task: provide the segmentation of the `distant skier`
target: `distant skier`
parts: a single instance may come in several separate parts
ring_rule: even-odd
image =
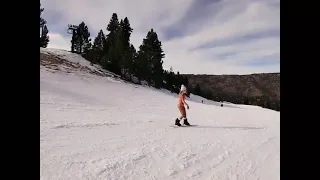
[[[189,109],[189,105],[185,102],[186,92],[187,91],[185,86],[183,85],[181,85],[181,87],[178,100],[178,108],[180,112],[181,116],[175,120],[175,125],[180,126],[181,126],[180,121],[183,120],[184,120],[184,125],[190,126],[190,125],[187,120],[186,114],[186,110],[184,106],[185,104],[188,110]]]

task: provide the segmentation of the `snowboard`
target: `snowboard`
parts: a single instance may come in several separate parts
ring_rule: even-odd
[[[179,126],[175,125],[171,125],[171,127],[180,128],[186,127],[190,127],[199,126],[197,125],[189,125],[191,126],[183,125]]]

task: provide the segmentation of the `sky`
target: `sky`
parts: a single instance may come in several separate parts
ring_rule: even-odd
[[[101,28],[107,34],[106,28],[113,13],[117,13],[119,19],[128,18],[133,29],[131,37],[131,42],[137,50],[151,28],[157,33],[165,55],[163,66],[166,70],[172,67],[175,72],[179,71],[182,74],[241,74],[264,73],[280,72],[280,0],[54,0],[41,0],[41,6],[44,10],[42,16],[47,22],[50,40],[48,48],[54,48],[70,50],[71,34],[67,33],[68,23],[77,25],[84,21],[88,27],[91,34],[92,42]]]

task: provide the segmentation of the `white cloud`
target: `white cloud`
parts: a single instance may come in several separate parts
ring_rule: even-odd
[[[60,34],[54,33],[48,33],[49,39],[50,40],[48,46],[48,48],[63,49],[67,50],[71,50],[71,41],[65,38]]]
[[[42,5],[45,9],[43,15],[48,21],[50,32],[50,24],[49,19],[55,17],[50,17],[51,13],[56,13],[62,16],[60,22],[56,23],[57,25],[73,23],[71,24],[78,24],[82,21],[86,22],[93,36],[101,29],[105,30],[113,12],[116,12],[120,18],[128,17],[133,29],[131,41],[137,49],[148,32],[152,27],[158,34],[159,38],[162,42],[166,57],[164,60],[164,67],[168,69],[171,65],[174,70],[183,73],[230,74],[243,74],[259,72],[280,72],[280,41],[279,37],[263,36],[256,39],[243,39],[238,42],[231,39],[243,37],[247,35],[267,32],[269,30],[280,30],[280,5],[278,0],[222,0],[203,7],[203,10],[210,10],[209,14],[180,27],[182,31],[188,33],[170,40],[165,40],[164,35],[166,29],[175,26],[185,14],[195,1],[201,2],[198,0],[137,0],[133,1],[117,0],[58,0],[54,1],[48,0],[41,0]],[[70,50],[70,37],[63,41],[63,36],[56,34],[52,34],[56,36],[50,37],[49,47],[61,48]],[[256,63],[263,60],[267,56],[274,56],[279,58],[269,60],[276,63],[268,66],[248,66],[247,63]],[[207,46],[213,43],[224,43],[213,47]],[[65,36],[67,32],[51,32],[54,33],[64,33]]]

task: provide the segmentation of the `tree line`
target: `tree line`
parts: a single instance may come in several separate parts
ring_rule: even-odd
[[[104,34],[102,28],[92,42],[88,26],[83,22],[80,23],[77,28],[71,39],[71,47],[74,51],[74,53],[81,54],[82,56],[93,64],[99,64],[105,69],[121,76],[125,80],[140,84],[144,83],[157,88],[164,88],[170,90],[170,91],[178,94],[181,84],[188,85],[188,80],[179,74],[179,72],[174,73],[171,67],[169,71],[163,69],[163,59],[165,55],[162,49],[162,44],[153,28],[147,33],[137,51],[133,44],[131,44],[130,39],[133,30],[127,17],[119,20],[117,13],[113,13],[106,29],[108,33]],[[47,22],[42,16],[44,8],[41,8],[41,2],[40,5],[40,47],[47,48],[49,41]]]
[[[226,93],[220,92],[214,92],[208,89],[202,89],[198,83],[194,87],[190,86],[189,85],[188,90],[193,94],[198,95],[207,99],[219,102],[223,102],[224,101],[236,104],[238,104],[253,105],[278,111],[280,111],[280,102],[279,100],[271,99],[270,97],[266,96],[262,96],[252,97],[237,95],[231,95]]]
[[[90,32],[88,26],[83,22],[80,23],[75,33],[72,37],[71,46],[73,46],[75,53],[81,54],[82,56],[93,64],[99,64],[105,69],[121,76],[125,80],[140,84],[145,83],[156,88],[164,88],[169,90],[172,92],[179,92],[181,84],[188,85],[188,80],[179,74],[179,72],[175,73],[173,72],[172,68],[168,71],[163,69],[163,59],[165,55],[162,48],[162,44],[155,30],[152,27],[148,32],[137,50],[130,41],[130,38],[133,30],[127,17],[119,20],[117,13],[113,13],[106,28],[107,34],[101,29],[93,40],[92,43]]]

